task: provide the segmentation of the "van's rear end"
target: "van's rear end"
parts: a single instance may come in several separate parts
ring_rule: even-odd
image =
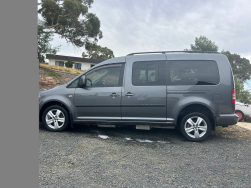
[[[220,77],[220,82],[218,90],[219,89],[220,90],[219,95],[221,95],[221,101],[216,102],[212,101],[218,106],[218,114],[216,114],[216,125],[218,126],[222,126],[235,125],[238,121],[238,117],[235,113],[235,91],[233,75],[232,71],[231,66],[226,56],[222,54],[218,54],[215,59],[218,65]]]

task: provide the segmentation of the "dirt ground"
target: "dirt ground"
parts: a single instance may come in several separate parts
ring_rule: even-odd
[[[40,125],[39,134],[40,143],[39,152],[39,187],[58,187],[62,188],[75,187],[79,188],[94,187],[144,187],[148,188],[157,187],[185,187],[189,188],[204,187],[250,187],[251,183],[251,162],[250,158],[251,154],[251,130],[240,127],[239,124],[224,128],[219,126],[212,133],[206,141],[197,143],[186,141],[182,135],[176,130],[166,130],[154,129],[147,131],[128,127],[108,128],[93,127],[85,125],[80,125],[68,130],[64,132],[50,132],[45,130]]]
[[[251,131],[251,123],[249,122],[238,122],[237,125],[243,128],[247,129]]]

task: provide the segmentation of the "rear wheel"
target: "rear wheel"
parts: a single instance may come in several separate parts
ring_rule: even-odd
[[[235,114],[238,115],[239,119],[238,121],[240,122],[243,121],[244,117],[244,115],[242,111],[238,110],[237,111],[236,109]]]
[[[187,140],[192,141],[196,141],[196,142],[205,140],[210,134],[211,132],[211,124],[209,120],[204,114],[196,112],[194,112],[186,115],[182,120],[180,124],[180,130],[183,135]]]
[[[62,107],[57,105],[55,105],[48,107],[44,112],[42,118],[43,121],[43,125],[47,130],[57,132],[65,130],[68,126],[69,118],[67,111]]]

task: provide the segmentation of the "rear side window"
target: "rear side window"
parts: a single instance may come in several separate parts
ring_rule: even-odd
[[[165,73],[166,67],[166,61],[148,61],[144,62],[135,62],[133,63],[132,78],[132,84],[136,86],[148,86],[161,85],[165,85],[166,83],[166,77]]]
[[[215,85],[219,84],[219,73],[217,63],[214,61],[192,61],[188,60],[190,61],[174,61],[168,62],[168,85]]]

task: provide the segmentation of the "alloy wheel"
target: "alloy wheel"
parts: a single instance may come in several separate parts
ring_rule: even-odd
[[[65,116],[63,112],[61,110],[57,109],[52,109],[48,111],[45,118],[46,120],[46,124],[52,129],[59,129],[63,127],[65,122]]]
[[[187,135],[192,138],[200,138],[204,136],[206,134],[207,130],[207,125],[206,121],[202,118],[198,116],[192,116],[194,117],[190,117],[185,123],[184,128]]]

